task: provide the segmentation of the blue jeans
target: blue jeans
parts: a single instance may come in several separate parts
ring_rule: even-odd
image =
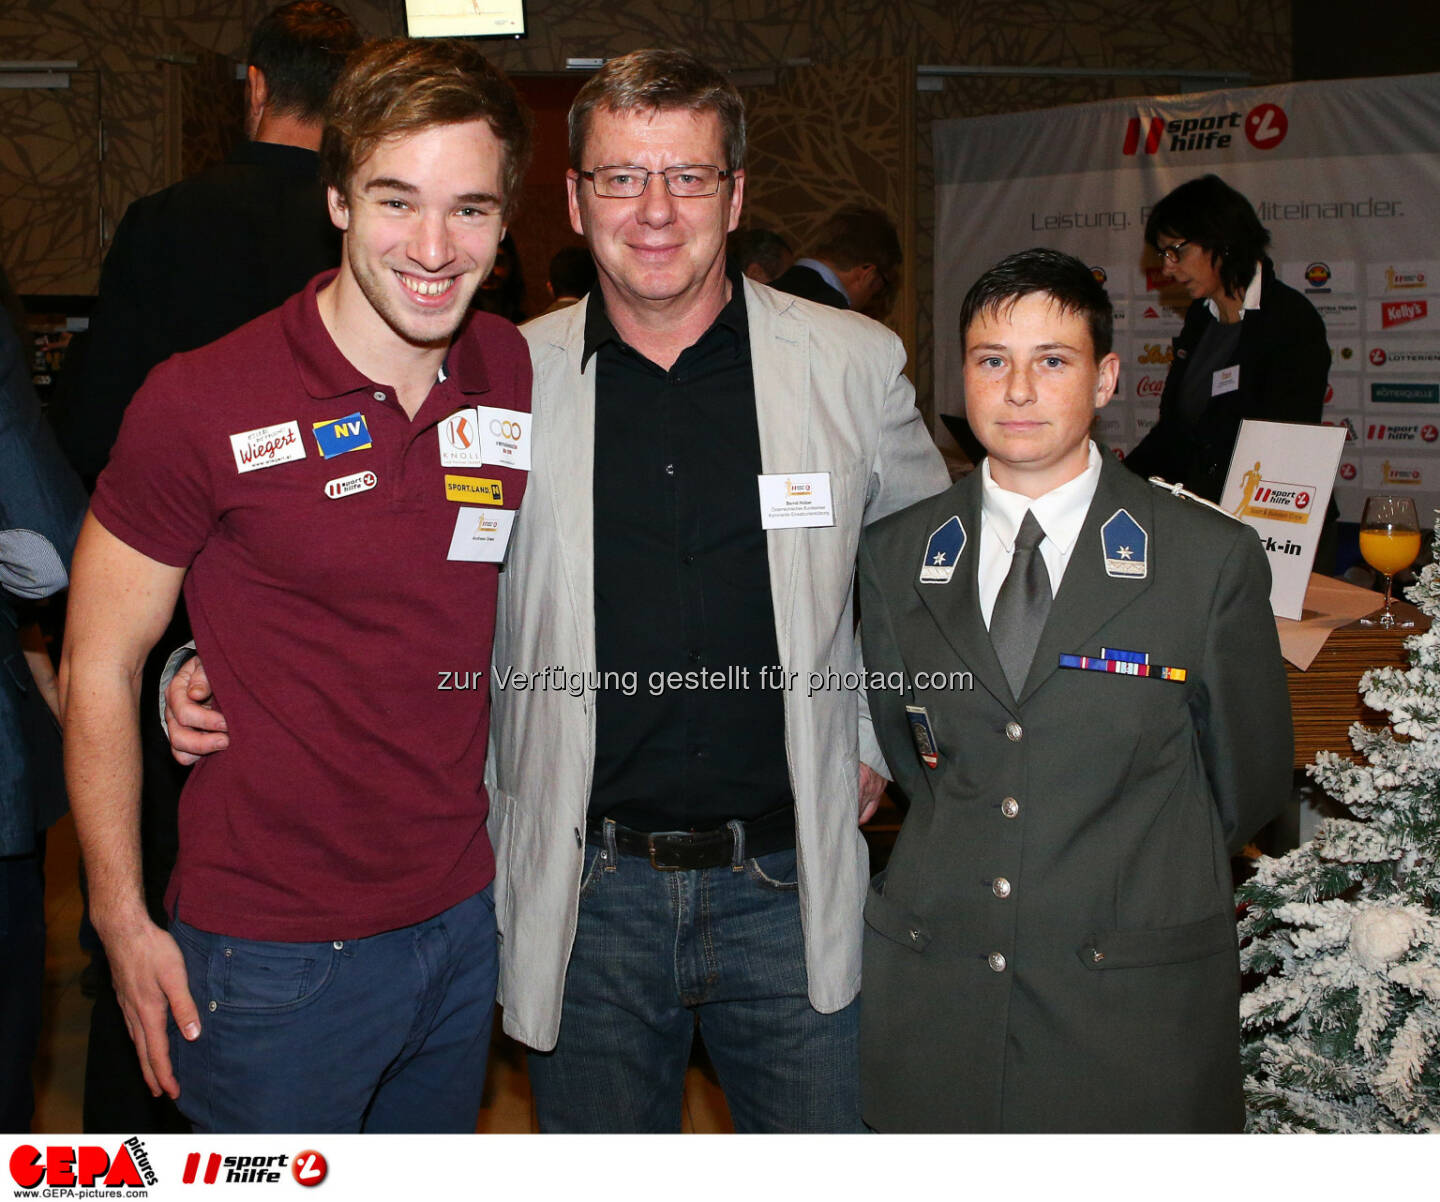
[[[858,1082],[858,1000],[835,1014],[820,1014],[809,1004],[794,849],[746,860],[741,836],[733,865],[694,871],[657,871],[644,859],[616,854],[612,824],[607,822],[602,846],[589,846],[576,935],[567,974],[558,1044],[554,1052],[529,1054],[530,1075],[540,1127],[553,1132],[674,1132],[680,1129],[684,1082],[696,1021],[739,1132],[861,1131]]]
[[[430,920],[361,939],[311,943],[253,941],[200,931],[177,919],[170,926],[186,962],[190,990],[201,1015],[202,1034],[193,1044],[182,1039],[171,1021],[170,1048],[181,1093],[177,1104],[199,1132],[474,1132],[480,1106],[494,1005],[497,965],[492,887],[488,887]]]

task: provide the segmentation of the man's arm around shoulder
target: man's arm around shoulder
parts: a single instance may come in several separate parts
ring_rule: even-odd
[[[141,766],[138,710],[141,675],[146,655],[164,630],[175,605],[185,570],[150,559],[111,534],[91,514],[86,518],[74,556],[60,684],[66,731],[65,758],[67,784],[90,884],[91,915],[111,961],[116,991],[149,1088],[176,1097],[179,1091],[170,1064],[166,1026],[167,1007],[187,1039],[199,1036],[198,1013],[188,991],[183,958],[173,939],[150,920],[143,897],[139,818]]]

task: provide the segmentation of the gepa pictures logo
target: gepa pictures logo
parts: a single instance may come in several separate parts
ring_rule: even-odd
[[[55,1197],[70,1196],[73,1189],[92,1190],[99,1188],[122,1191],[128,1196],[144,1197],[148,1187],[154,1186],[158,1179],[150,1164],[142,1142],[136,1137],[130,1137],[112,1151],[104,1145],[49,1145],[42,1149],[32,1144],[22,1144],[13,1151],[9,1160],[10,1176],[22,1190],[38,1190],[42,1185],[46,1188],[43,1196]]]

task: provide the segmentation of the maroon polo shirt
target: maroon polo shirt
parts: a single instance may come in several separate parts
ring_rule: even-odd
[[[481,406],[530,411],[531,369],[526,344],[511,324],[482,313],[473,313],[454,341],[444,371],[412,422],[401,409],[390,382],[368,380],[341,355],[319,317],[315,295],[332,271],[276,309],[206,348],[172,358],[153,372],[130,406],[92,511],[109,532],[156,561],[189,569],[183,586],[197,645],[229,727],[230,748],[197,764],[181,797],[179,859],[166,898],[171,911],[195,927],[245,938],[303,941],[358,937],[426,920],[489,884],[494,871],[483,779],[489,728],[488,674],[494,630],[497,564],[447,559],[461,505],[446,498],[447,474],[499,482],[499,510],[518,507],[527,474],[506,467],[446,468],[441,464],[439,424],[457,409]],[[346,437],[323,458],[313,424],[341,425]],[[249,436],[242,455],[230,436],[271,428],[271,437]],[[283,461],[241,472],[266,455]]]

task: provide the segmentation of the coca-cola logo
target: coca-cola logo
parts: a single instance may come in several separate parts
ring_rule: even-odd
[[[1162,396],[1164,385],[1164,377],[1151,377],[1147,375],[1141,377],[1136,386],[1136,397],[1151,397],[1158,398]]]

